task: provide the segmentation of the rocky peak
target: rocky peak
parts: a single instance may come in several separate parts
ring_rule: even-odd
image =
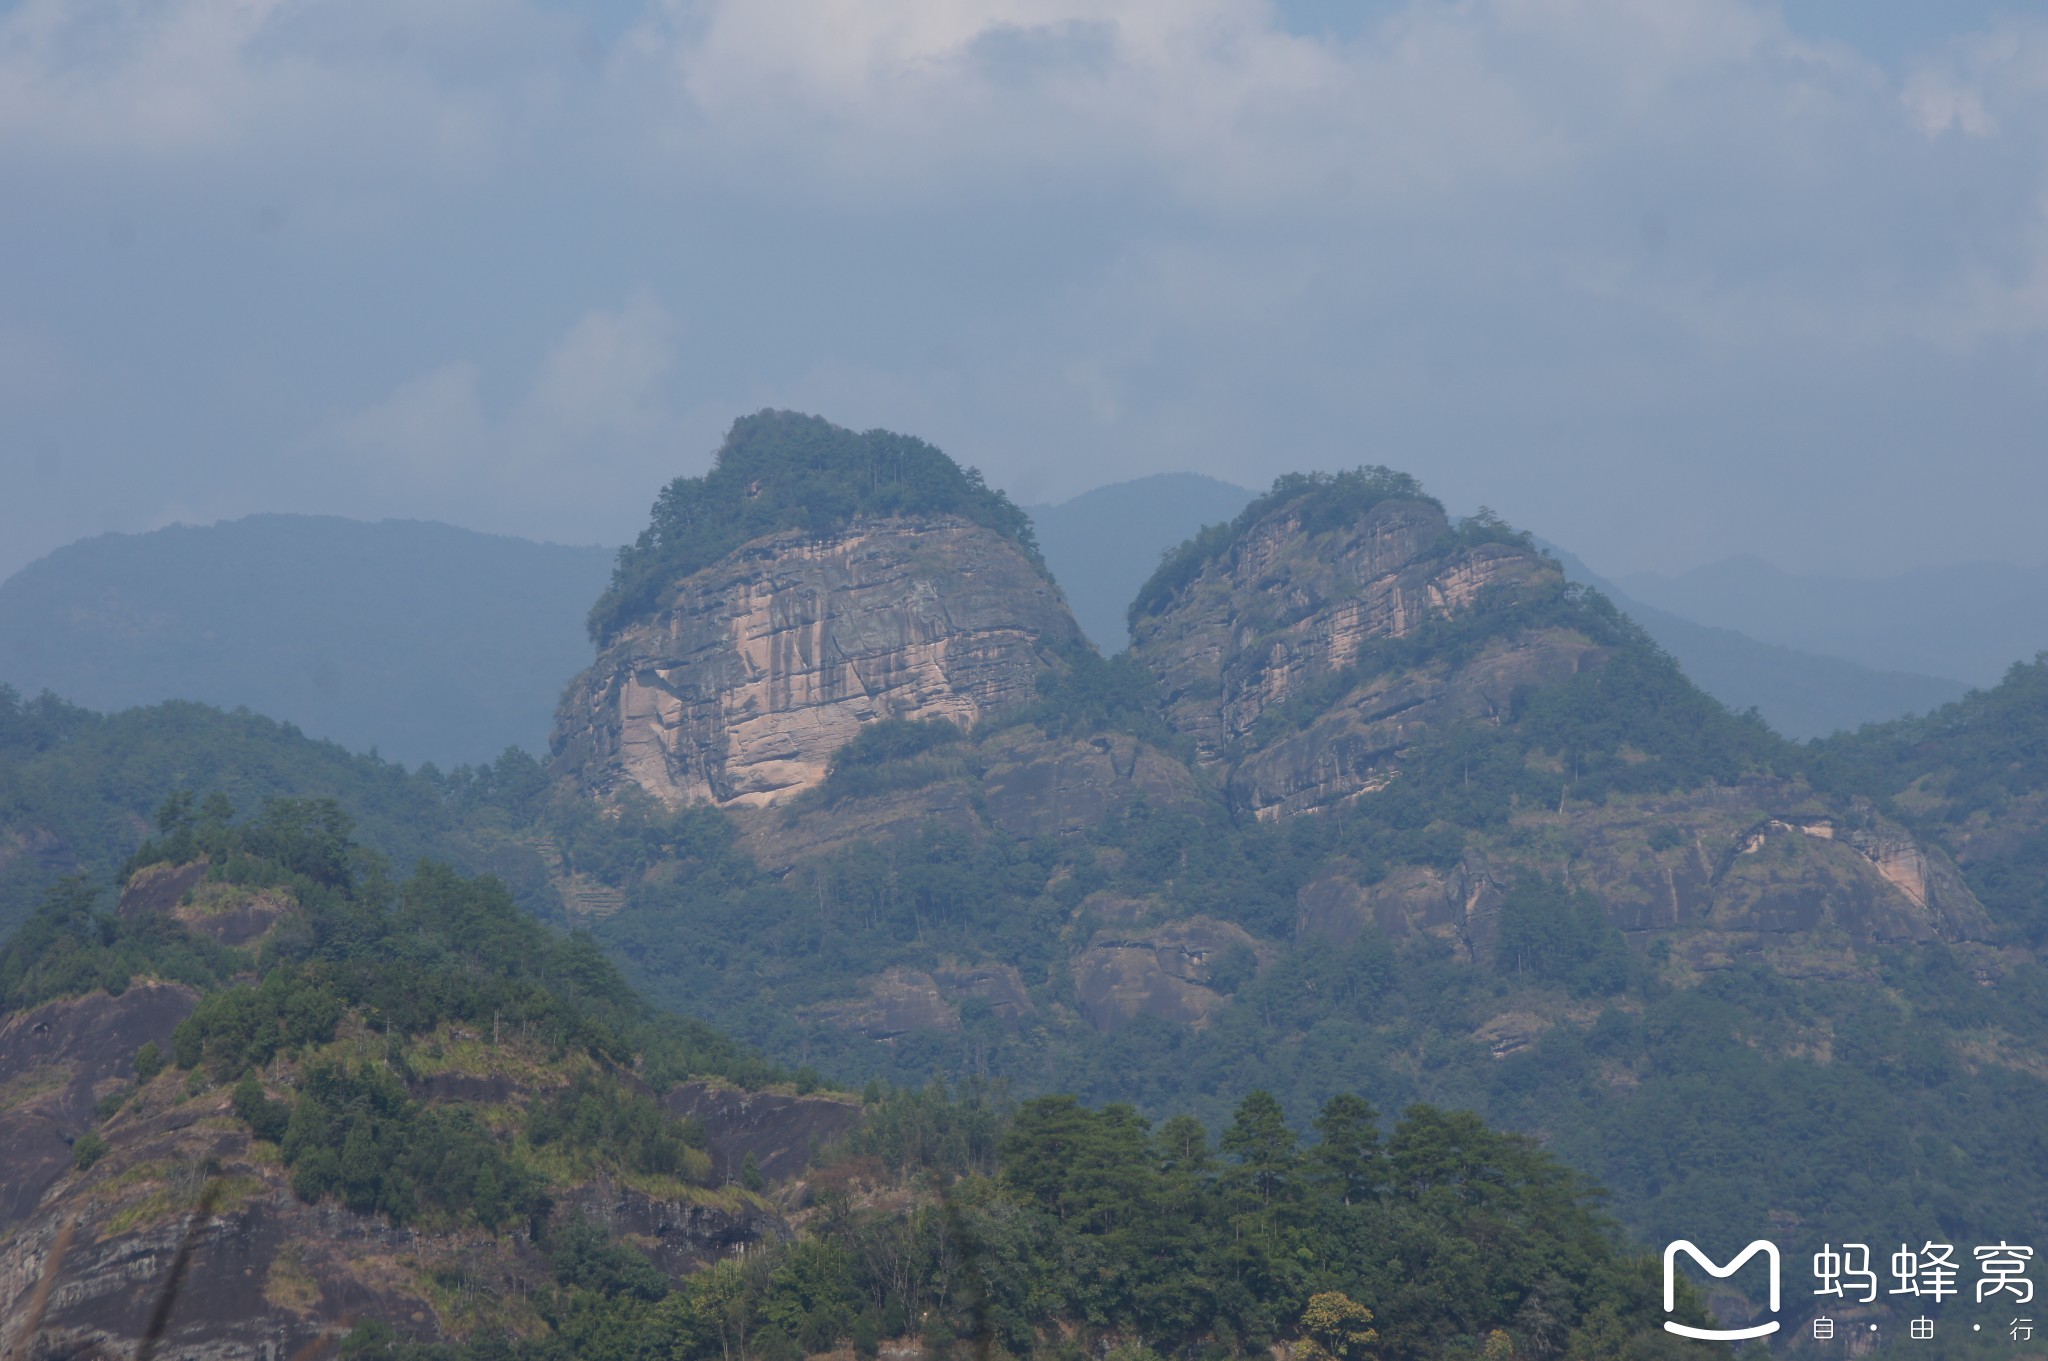
[[[595,665],[569,686],[552,741],[557,768],[599,795],[633,784],[665,802],[761,808],[820,784],[834,754],[870,721],[943,719],[964,728],[1034,701],[1039,676],[1084,641],[1065,601],[1037,560],[1022,513],[933,448],[895,436],[857,435],[814,419],[773,413],[738,424],[710,475],[675,483],[657,504],[655,528],[621,558],[620,580],[592,619],[604,641]],[[734,518],[802,519],[726,546]],[[630,617],[616,612],[619,600],[652,602]],[[676,575],[651,586],[646,574],[664,565]],[[886,497],[873,490],[891,475],[902,484]]]
[[[1193,738],[1203,765],[1222,767],[1235,805],[1262,817],[1312,810],[1381,787],[1422,730],[1458,719],[1494,717],[1505,711],[1516,686],[1568,677],[1593,658],[1591,643],[1554,632],[1539,636],[1510,629],[1466,656],[1389,660],[1380,644],[1411,637],[1430,623],[1556,596],[1565,589],[1561,570],[1520,537],[1487,520],[1453,527],[1440,506],[1402,475],[1371,469],[1333,477],[1284,479],[1231,526],[1207,531],[1170,557],[1132,610],[1133,654],[1161,680],[1170,724]]]

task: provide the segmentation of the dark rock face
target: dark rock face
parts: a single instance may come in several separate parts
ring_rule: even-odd
[[[122,917],[132,919],[153,915],[170,915],[179,905],[185,894],[204,882],[209,868],[208,862],[202,858],[183,865],[158,864],[144,867],[131,876],[118,901],[117,911]]]
[[[1227,1004],[1228,998],[1214,986],[1219,964],[1234,951],[1248,955],[1255,966],[1264,963],[1271,952],[1237,925],[1197,916],[1141,932],[1103,931],[1073,960],[1073,973],[1081,1011],[1094,1028],[1110,1033],[1142,1015],[1200,1027]]]
[[[1599,649],[1563,630],[1525,630],[1455,663],[1440,659],[1342,684],[1375,642],[1409,636],[1429,622],[1562,588],[1561,571],[1534,551],[1500,543],[1447,549],[1448,521],[1428,502],[1390,499],[1341,529],[1311,535],[1304,530],[1299,505],[1280,508],[1252,527],[1231,552],[1209,562],[1163,611],[1135,623],[1133,654],[1157,675],[1168,697],[1168,721],[1195,740],[1203,764],[1220,769],[1233,808],[1265,819],[1312,811],[1380,789],[1397,771],[1401,754],[1432,726],[1504,714],[1516,688],[1564,679],[1603,659]],[[1295,712],[1312,695],[1328,699],[1313,713]],[[1345,693],[1323,696],[1333,684]]]
[[[972,999],[986,1004],[998,1019],[1013,1025],[1034,1009],[1017,968],[1003,963],[974,966],[952,965],[926,970],[903,967],[892,968],[867,981],[867,992],[857,997],[825,1003],[811,1009],[809,1014],[833,1026],[880,1040],[890,1040],[917,1031],[958,1032],[962,1027],[960,1005]]]
[[[1559,683],[1604,659],[1603,651],[1568,632],[1549,630],[1529,633],[1491,647],[1461,666],[1439,662],[1365,682],[1301,729],[1276,736],[1244,754],[1230,770],[1226,789],[1233,805],[1264,820],[1313,811],[1382,789],[1397,773],[1402,754],[1432,729],[1465,720],[1496,721],[1508,712],[1517,689]]]
[[[71,1143],[94,1124],[94,1109],[100,1097],[134,1079],[133,1054],[149,1041],[168,1053],[171,1033],[197,1003],[196,993],[175,984],[137,984],[117,997],[102,992],[54,1002],[0,1020],[0,1150],[8,1168],[0,1183],[0,1232],[27,1216],[72,1163]]]
[[[120,897],[117,910],[124,917],[160,916],[172,919],[191,932],[231,947],[240,947],[257,940],[297,905],[287,890],[255,890],[231,884],[207,882],[208,863],[204,858],[182,865],[158,864],[136,871]]]
[[[1183,764],[1155,748],[1118,733],[1071,740],[1045,739],[1030,727],[998,735],[984,749],[988,766],[983,778],[983,804],[988,820],[1008,835],[1022,839],[1073,834],[1097,825],[1141,800],[1158,808],[1199,809],[1209,803],[1193,774]]]
[[[844,1138],[860,1119],[861,1109],[857,1103],[831,1097],[752,1092],[701,1082],[680,1084],[663,1098],[664,1109],[679,1118],[699,1121],[713,1159],[714,1175],[724,1181],[737,1181],[749,1154],[763,1177],[772,1182],[796,1176],[804,1171],[814,1153]]]
[[[582,1213],[604,1225],[614,1235],[626,1238],[641,1248],[655,1264],[677,1282],[708,1265],[763,1240],[792,1238],[791,1229],[780,1217],[736,1197],[729,1203],[662,1200],[606,1180],[577,1188],[564,1199],[563,1211]]]
[[[504,1230],[397,1228],[382,1216],[355,1215],[331,1200],[309,1205],[297,1198],[273,1147],[255,1144],[223,1087],[190,1094],[185,1073],[172,1069],[137,1087],[132,1056],[147,1041],[165,1048],[198,997],[182,986],[139,982],[117,997],[100,991],[0,1018],[0,1151],[8,1170],[0,1180],[0,1351],[11,1356],[133,1356],[153,1317],[166,1320],[155,1355],[201,1361],[287,1356],[345,1333],[350,1322],[374,1317],[412,1341],[437,1341],[495,1332],[530,1333],[541,1325],[530,1301],[551,1281],[547,1263],[520,1225]],[[734,1190],[700,1190],[670,1201],[601,1180],[558,1191],[558,1210],[584,1209],[647,1248],[656,1263],[679,1277],[760,1238],[789,1236],[788,1226],[758,1199]],[[841,1138],[860,1114],[853,1102],[712,1090],[699,1083],[668,1098],[705,1122],[714,1155],[737,1172],[748,1152],[776,1177],[800,1172],[813,1147]],[[537,1094],[508,1075],[450,1072],[424,1076],[411,1085],[415,1100],[522,1104]],[[144,876],[129,909],[180,913],[192,906],[163,873]],[[87,1169],[76,1168],[72,1145],[88,1129],[101,1135],[107,1151]],[[110,1093],[123,1098],[106,1117],[96,1109]]]
[[[1448,871],[1426,866],[1399,866],[1376,881],[1369,881],[1357,864],[1343,858],[1332,862],[1299,890],[1296,936],[1347,945],[1370,925],[1396,940],[1419,934],[1435,935],[1467,947],[1468,956],[1485,928],[1481,924],[1497,914],[1503,898],[1502,885],[1482,860],[1470,856]]]
[[[247,1131],[229,1115],[225,1091],[185,1101],[175,1076],[167,1073],[138,1095],[104,1127],[110,1151],[86,1172],[66,1170],[0,1244],[0,1315],[18,1328],[16,1343],[49,1355],[133,1355],[153,1316],[165,1320],[156,1355],[205,1359],[286,1355],[343,1329],[350,1318],[379,1317],[404,1336],[430,1340],[444,1335],[430,1301],[399,1263],[401,1255],[445,1256],[459,1250],[455,1242],[395,1229],[381,1219],[352,1215],[332,1205],[308,1206],[293,1197],[275,1160],[255,1159]],[[537,1284],[539,1263],[529,1254],[524,1266],[509,1258],[500,1266]]]
[[[796,531],[763,537],[678,583],[658,616],[625,630],[571,687],[562,704],[552,744],[558,768],[601,795],[630,782],[672,805],[701,800],[729,807],[763,807],[819,784],[832,756],[866,722],[881,718],[944,719],[964,727],[1034,700],[1037,678],[1061,649],[1083,644],[1062,596],[1015,544],[994,531],[953,517],[869,521],[822,541]]]

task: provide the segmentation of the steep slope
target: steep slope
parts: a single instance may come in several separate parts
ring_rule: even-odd
[[[777,1075],[708,1031],[653,1014],[586,945],[553,936],[518,913],[500,886],[428,868],[396,886],[359,860],[332,805],[276,803],[259,819],[231,825],[174,800],[154,841],[111,917],[96,917],[76,888],[53,898],[0,953],[0,1147],[12,1170],[0,1209],[0,1308],[10,1348],[129,1355],[142,1346],[189,1358],[287,1354],[369,1320],[416,1341],[553,1331],[545,1298],[595,1257],[652,1291],[746,1244],[790,1234],[774,1207],[720,1173],[741,1163],[730,1122],[696,1118],[712,1095],[694,1076],[764,1080]],[[769,1095],[747,1151],[792,1145],[774,1169],[782,1177],[803,1170],[812,1145],[844,1135],[858,1113],[848,1102]]]
[[[1452,876],[1425,866],[1369,890],[1335,867],[1319,882],[1301,926],[1347,939],[1369,921],[1398,936],[1417,929],[1445,933],[1471,952],[1493,948],[1494,916],[1516,876],[1552,869],[1526,849],[1531,836],[1571,838],[1565,873],[1600,898],[1613,922],[1631,932],[1679,932],[1665,944],[1698,968],[1767,955],[1792,969],[1827,968],[1815,956],[1895,940],[1989,941],[1993,923],[1948,858],[1866,804],[1824,797],[1796,778],[1796,753],[1701,695],[1639,631],[1598,597],[1567,587],[1558,564],[1500,524],[1469,521],[1455,527],[1408,477],[1374,468],[1335,476],[1285,478],[1233,522],[1189,543],[1167,561],[1133,606],[1134,659],[1159,678],[1168,722],[1191,739],[1240,816],[1271,820],[1390,800],[1395,816],[1463,825],[1464,854]],[[1470,793],[1474,769],[1487,792]]]
[[[1604,659],[1599,644],[1558,613],[1565,589],[1560,569],[1518,537],[1473,522],[1454,532],[1441,507],[1405,475],[1374,468],[1345,475],[1285,477],[1229,525],[1206,531],[1168,558],[1131,607],[1135,659],[1160,679],[1169,724],[1194,740],[1201,761],[1224,776],[1235,808],[1260,819],[1329,807],[1385,786],[1406,752],[1429,730],[1467,719],[1500,719],[1519,690],[1567,679]],[[1445,631],[1460,628],[1457,644],[1393,655],[1383,646]]]
[[[840,1352],[938,1357],[962,1344],[1018,1356],[1072,1346],[1104,1354],[1138,1334],[1181,1353],[1255,1356],[1370,1323],[1388,1361],[1547,1346],[1657,1356],[1661,1308],[1650,1277],[1598,1213],[1598,1192],[1534,1145],[1463,1114],[1416,1106],[1382,1137],[1372,1106],[1350,1093],[1323,1102],[1306,1148],[1267,1093],[1246,1095],[1218,1139],[1186,1115],[1153,1132],[1125,1106],[1094,1111],[1057,1095],[1017,1105],[935,1087],[850,1099],[760,1086],[776,1075],[711,1032],[650,1012],[588,947],[524,920],[498,885],[428,868],[395,885],[353,847],[332,804],[282,802],[239,824],[213,800],[171,799],[114,912],[98,915],[79,884],[54,897],[0,952],[0,1150],[12,1172],[0,1208],[0,1342],[10,1356],[163,1355],[199,1360],[331,1354],[423,1361],[532,1357],[794,1358]],[[1680,1316],[1708,1318],[1689,1290]],[[1484,1184],[1483,1204],[1450,1189]]]
[[[328,516],[260,515],[201,528],[176,526],[140,535],[105,535],[63,548],[0,583],[0,681],[32,695],[46,688],[85,707],[107,711],[182,699],[228,708],[244,706],[356,750],[377,750],[390,759],[451,765],[491,761],[508,747],[541,748],[561,682],[587,656],[577,630],[581,616],[604,581],[610,550],[537,543],[417,521],[358,522]]]
[[[670,804],[764,807],[819,785],[835,752],[877,719],[942,720],[963,728],[1033,703],[1038,679],[1083,642],[1058,590],[1040,567],[1022,514],[928,445],[876,432],[865,436],[791,413],[764,413],[737,421],[705,479],[681,479],[664,492],[648,535],[623,558],[613,588],[592,616],[603,650],[563,700],[552,744],[557,768],[599,794],[630,784]],[[746,530],[731,527],[746,514],[758,517]]]
[[[652,797],[606,759],[565,761],[552,791],[491,771],[437,783],[399,773],[403,799],[347,764],[318,772],[379,799],[425,843],[484,835],[523,848],[624,972],[662,1001],[840,1081],[876,1080],[878,1132],[815,1189],[817,1214],[796,1227],[847,1252],[763,1246],[661,1298],[574,1295],[554,1250],[446,1278],[456,1297],[570,1301],[534,1329],[605,1326],[661,1353],[708,1361],[734,1297],[767,1356],[895,1335],[911,1318],[940,1317],[936,1340],[986,1327],[1017,1355],[1069,1329],[1092,1349],[1111,1341],[1062,1311],[1124,1307],[1119,1273],[1203,1258],[1206,1242],[1279,1244],[1291,1262],[1341,1231],[1381,1243],[1385,1224],[1258,1216],[1237,1199],[1258,1088],[1300,1129],[1350,1091],[1391,1110],[1430,1101],[1485,1112],[1604,1181],[1638,1241],[1771,1235],[1792,1256],[1891,1234],[2039,1236],[2048,1176],[2038,1112],[2048,1108],[2048,979],[2028,943],[2025,893],[2007,894],[1948,825],[1994,841],[2028,796],[1963,797],[2025,754],[1999,754],[1998,735],[2032,732],[2002,710],[1931,766],[1921,729],[1880,758],[1825,761],[1710,701],[1629,622],[1498,522],[1452,523],[1405,478],[1286,479],[1279,500],[1177,553],[1140,607],[1141,648],[1113,659],[1048,646],[1003,704],[973,719],[865,716],[760,805]],[[1032,560],[998,504],[916,448],[800,422],[795,457],[771,439],[757,472],[680,485],[614,584],[656,600],[631,618],[598,611],[604,649],[661,632],[684,585],[719,571],[770,581],[870,525],[931,524]],[[1065,1184],[1043,1167],[1086,1146],[1121,1168],[1170,1165],[1133,1116],[1048,1114],[1056,1154],[993,1155],[1006,1117],[886,1090],[933,1076],[1000,1080],[1022,1095],[1065,1090],[1235,1129],[1223,1164],[1171,1183],[1175,1212],[1121,1204],[1107,1220],[1076,1210],[1096,1163]],[[1503,1279],[1482,1308],[1372,1264],[1327,1281],[1383,1313],[1405,1356],[1477,1352],[1480,1318],[1528,1354],[1628,1354],[1552,1328],[1552,1299],[1589,1296]],[[862,1276],[873,1244],[985,1225],[994,1261],[1102,1261],[1079,1296],[1062,1276],[1006,1266],[981,1306]],[[794,1142],[755,1126],[781,1102],[705,1088],[663,1095],[703,1121],[714,1177],[780,1174]],[[1300,1300],[1283,1281],[1198,1322],[1164,1330],[1194,1351],[1283,1341]],[[212,883],[152,910],[226,941],[290,935],[291,912]],[[981,1171],[936,1205],[887,1147],[894,1137]],[[107,1079],[83,1062],[30,1083],[60,1123]],[[492,1102],[509,1070],[475,1065],[407,1100]],[[42,742],[40,761],[125,759],[95,722]],[[108,782],[125,808],[148,781],[176,785],[180,765],[155,755]],[[552,1050],[525,1056],[556,1088],[596,1069]],[[360,1021],[335,1039],[351,1066],[377,1057],[380,1030]],[[448,1033],[404,1053],[421,1076],[469,1041]],[[795,525],[804,487],[822,485],[841,510]],[[1239,530],[1256,531],[1269,570],[1238,574]],[[221,753],[221,770],[259,763],[284,749],[257,743]],[[612,1220],[659,1255],[657,1220]],[[205,1134],[228,1115],[163,1106]],[[1158,1223],[1183,1237],[1133,1241],[1120,1226]],[[200,986],[162,964],[129,981]],[[954,556],[916,567],[953,592]],[[834,474],[848,440],[866,477]],[[910,494],[927,473],[950,510]],[[902,451],[909,479],[867,457]],[[1921,821],[1925,793],[1957,811]],[[1309,1170],[1275,1144],[1270,1168]]]

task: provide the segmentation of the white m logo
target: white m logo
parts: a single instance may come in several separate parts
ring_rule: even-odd
[[[1759,1252],[1767,1257],[1770,1271],[1769,1288],[1770,1312],[1775,1313],[1780,1309],[1780,1255],[1776,1246],[1767,1240],[1754,1240],[1725,1266],[1717,1265],[1688,1240],[1678,1240],[1667,1245],[1663,1255],[1663,1305],[1667,1314],[1676,1307],[1675,1259],[1682,1250],[1702,1269],[1719,1280],[1731,1276]],[[1667,1331],[1684,1337],[1707,1340],[1738,1340],[1760,1337],[1777,1331],[1781,1324],[1776,1320],[1743,1329],[1700,1329],[1668,1320],[1663,1324]]]

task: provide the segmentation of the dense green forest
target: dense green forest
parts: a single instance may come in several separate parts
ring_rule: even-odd
[[[935,1087],[872,1096],[865,1125],[811,1177],[815,1202],[795,1243],[723,1262],[668,1292],[622,1247],[605,1260],[581,1244],[555,1267],[565,1286],[552,1338],[513,1347],[407,1348],[362,1329],[347,1352],[418,1359],[505,1356],[620,1361],[653,1356],[698,1361],[741,1355],[784,1361],[849,1345],[857,1358],[874,1358],[883,1339],[916,1334],[932,1356],[1037,1356],[1076,1361],[1105,1347],[1122,1360],[1255,1354],[1279,1339],[1298,1339],[1297,1350],[1347,1361],[1554,1356],[1597,1361],[1722,1354],[1663,1334],[1658,1262],[1622,1252],[1590,1186],[1526,1139],[1493,1131],[1468,1114],[1416,1107],[1382,1136],[1370,1104],[1341,1096],[1324,1105],[1306,1146],[1266,1093],[1250,1093],[1217,1137],[1186,1115],[1153,1126],[1128,1106],[1085,1107],[1070,1097],[1042,1097],[1013,1106],[973,1089],[957,1097]],[[917,1188],[909,1209],[861,1203],[877,1183]],[[1700,1304],[1688,1296],[1679,1316],[1702,1319]]]
[[[171,797],[127,869],[205,861],[210,894],[262,894],[290,909],[254,946],[228,949],[163,913],[102,912],[87,881],[64,880],[0,951],[0,999],[10,1009],[153,978],[185,982],[204,994],[168,1047],[136,1056],[141,1083],[177,1080],[189,1098],[223,1086],[252,1137],[275,1146],[296,1195],[402,1223],[462,1224],[536,1245],[555,1284],[531,1305],[535,1327],[453,1348],[409,1346],[375,1320],[353,1330],[346,1355],[705,1360],[741,1355],[784,1361],[844,1344],[871,1358],[883,1337],[918,1336],[938,1356],[964,1345],[1016,1355],[1085,1356],[1089,1336],[1120,1341],[1127,1355],[1238,1355],[1298,1336],[1349,1359],[1567,1354],[1592,1359],[1666,1355],[1653,1261],[1628,1254],[1587,1182],[1525,1138],[1499,1133],[1468,1114],[1415,1106],[1382,1138],[1374,1108],[1353,1094],[1324,1101],[1306,1147],[1272,1095],[1247,1094],[1215,1140],[1189,1115],[1153,1127],[1127,1104],[1092,1109],[1067,1096],[1011,1102],[1001,1087],[870,1089],[867,1118],[814,1176],[801,1233],[675,1283],[635,1247],[552,1202],[564,1177],[605,1167],[685,1186],[708,1170],[699,1133],[663,1114],[645,1091],[704,1074],[755,1086],[783,1076],[704,1026],[649,1007],[584,936],[559,936],[517,909],[502,886],[425,863],[403,879],[351,841],[348,816],[331,800],[272,799],[246,819],[220,794]],[[415,1099],[411,1083],[463,1024],[505,1038],[564,1077],[507,1108]],[[104,1156],[119,1126],[76,1143],[81,1168]],[[856,1195],[884,1183],[908,1194]]]
[[[1615,1211],[1644,1238],[1743,1234],[1774,1212],[1841,1229],[2043,1234],[2048,1203],[2048,1081],[1964,1056],[1988,1034],[2020,1047],[2048,1043],[2048,970],[2015,966],[1996,990],[1980,988],[1945,946],[1898,947],[1885,952],[1883,985],[1791,979],[1757,965],[1676,989],[1628,947],[1595,901],[1538,878],[1518,884],[1502,913],[1503,947],[1493,968],[1476,968],[1433,939],[1397,945],[1372,930],[1341,950],[1309,940],[1235,983],[1233,1003],[1202,1031],[1143,1017],[1110,1034],[1057,1018],[1075,1006],[1071,976],[1058,966],[1090,928],[1068,929],[1090,894],[1166,890],[1191,912],[1237,922],[1266,937],[1286,933],[1299,887],[1349,830],[1339,818],[1226,836],[1218,825],[1142,815],[1103,830],[1092,852],[1052,843],[981,843],[942,834],[850,854],[794,885],[767,880],[737,851],[716,814],[641,815],[641,845],[674,846],[693,876],[635,889],[625,910],[594,931],[650,994],[713,1017],[769,1050],[843,1077],[915,1082],[939,1072],[987,1074],[1027,1091],[1072,1090],[1093,1101],[1129,1100],[1151,1115],[1190,1109],[1214,1124],[1227,1116],[1236,1092],[1270,1087],[1298,1123],[1335,1093],[1361,1091],[1388,1110],[1423,1101],[1471,1109],[1511,1128],[1542,1132],[1550,1147],[1609,1186]],[[967,953],[1013,961],[1033,986],[1033,1015],[1010,1021],[968,1003],[959,1032],[907,1035],[881,1046],[804,1017],[795,1003],[840,991],[894,962],[938,964]],[[1490,1015],[1575,1015],[1502,1058],[1475,1032]]]
[[[611,585],[590,612],[589,631],[600,645],[625,624],[650,612],[663,588],[755,538],[777,530],[802,529],[821,536],[862,516],[948,513],[991,528],[1014,540],[1037,562],[1029,517],[1000,490],[988,487],[977,470],[962,467],[925,441],[877,429],[858,434],[814,416],[785,411],[765,411],[735,421],[706,476],[676,478],[657,497],[649,527],[620,553]]]
[[[46,694],[31,699],[0,685],[0,936],[22,920],[57,879],[76,872],[104,882],[152,831],[152,820],[163,799],[179,791],[214,791],[247,808],[273,797],[331,797],[349,811],[358,839],[396,864],[409,865],[424,856],[501,877],[530,910],[545,911],[550,898],[543,861],[521,839],[547,798],[550,783],[542,765],[522,752],[509,752],[495,763],[443,773],[430,765],[414,769],[306,737],[293,726],[258,715],[179,701],[103,716]]]

